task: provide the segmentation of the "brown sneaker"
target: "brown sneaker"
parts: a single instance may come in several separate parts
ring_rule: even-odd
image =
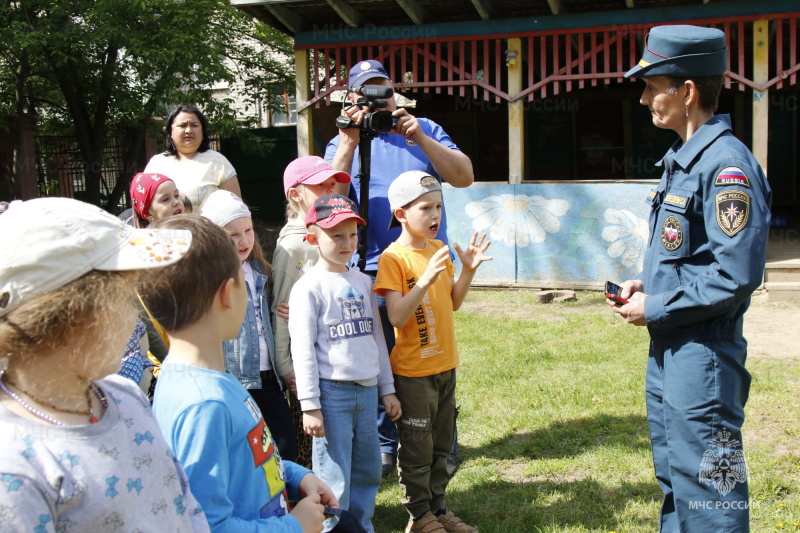
[[[440,516],[436,517],[440,523],[447,532],[472,533],[478,533],[477,529],[466,524],[451,511],[447,511],[446,513]]]
[[[406,525],[405,533],[446,533],[447,530],[443,526],[431,512],[427,512],[423,517],[417,520],[409,520],[407,527]]]

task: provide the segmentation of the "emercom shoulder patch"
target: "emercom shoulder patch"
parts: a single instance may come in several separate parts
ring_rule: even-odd
[[[743,170],[737,167],[727,167],[720,171],[716,177],[715,182],[715,186],[725,186],[736,185],[750,188],[749,179]]]
[[[732,190],[728,190],[716,194],[716,217],[718,224],[725,234],[732,237],[742,230],[746,225],[750,212],[750,197],[745,191]]]

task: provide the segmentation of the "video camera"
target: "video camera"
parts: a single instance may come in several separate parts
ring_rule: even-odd
[[[361,107],[367,106],[367,110],[361,123],[357,124],[350,118],[346,116],[339,116],[336,120],[336,126],[340,129],[358,127],[363,132],[373,135],[389,132],[397,124],[397,118],[392,116],[392,112],[387,110],[375,111],[376,108],[383,108],[387,106],[387,99],[393,97],[393,88],[380,85],[367,85],[353,88],[349,90],[362,96],[354,105]],[[347,96],[344,101],[347,102]]]

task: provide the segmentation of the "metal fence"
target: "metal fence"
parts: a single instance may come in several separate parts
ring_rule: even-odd
[[[35,136],[38,191],[40,196],[57,196],[84,199],[86,192],[85,174],[87,170],[76,139],[70,136],[39,135]],[[100,166],[101,175],[100,192],[101,202],[105,202],[114,188],[124,164],[123,159],[124,150],[121,140],[109,139],[103,150]]]
[[[86,165],[80,152],[79,146],[76,138],[71,136],[36,135],[35,140],[38,192],[41,197],[53,196],[73,198],[83,200],[86,196]],[[124,148],[122,139],[108,138],[102,153],[100,165],[101,178],[100,191],[101,207],[107,208],[107,201],[117,182],[119,176],[126,176],[124,170]],[[127,190],[115,210],[120,211],[130,206]],[[220,150],[219,136],[211,135],[210,149]],[[163,141],[157,143],[158,150],[163,150]],[[131,176],[136,172],[130,172]]]

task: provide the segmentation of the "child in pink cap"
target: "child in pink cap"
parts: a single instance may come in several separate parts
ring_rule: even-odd
[[[318,259],[318,251],[304,240],[307,232],[305,222],[306,214],[317,198],[336,192],[336,183],[350,183],[351,177],[345,172],[334,170],[328,163],[318,156],[305,156],[294,160],[286,168],[284,174],[284,190],[287,201],[287,222],[280,232],[273,258],[273,288],[272,311],[275,323],[274,336],[277,360],[290,360],[290,341],[287,322],[277,314],[278,306],[284,302],[288,302],[291,290],[295,283]],[[302,414],[297,403],[294,371],[284,378],[291,392],[290,397],[297,436],[297,451],[296,462],[310,466],[311,441],[302,429]]]

